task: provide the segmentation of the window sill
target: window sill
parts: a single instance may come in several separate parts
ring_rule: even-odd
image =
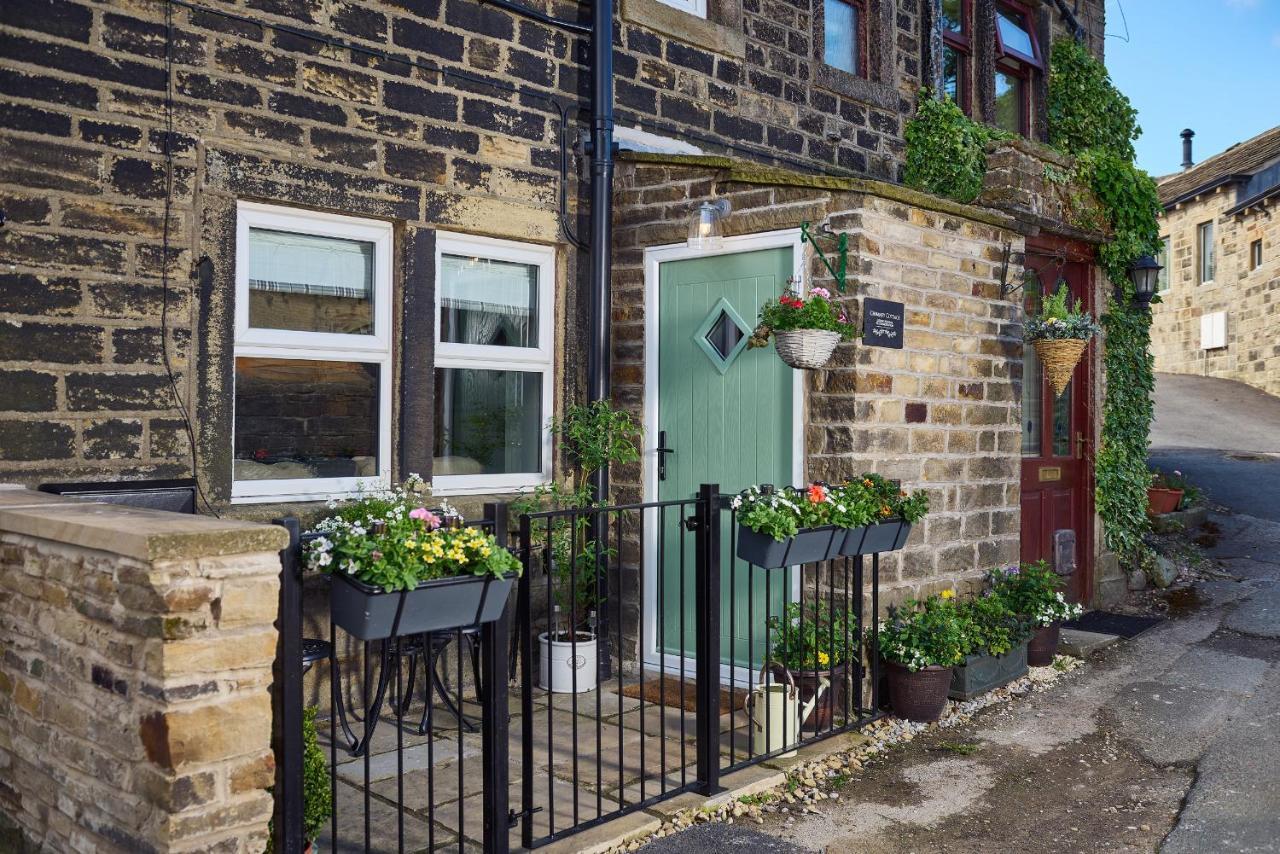
[[[629,22],[719,54],[740,58],[745,57],[745,35],[740,26],[734,28],[710,19],[699,17],[656,0],[622,0],[622,18]],[[730,2],[722,5],[734,7],[723,11],[728,13],[736,10],[736,14],[725,14],[726,19],[741,21],[741,8],[739,2]]]
[[[825,64],[814,64],[814,84],[841,96],[888,111],[897,111],[899,104],[899,97],[896,89],[886,84],[874,81]]]

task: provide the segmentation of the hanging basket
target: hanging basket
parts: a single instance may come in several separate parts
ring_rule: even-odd
[[[784,363],[795,369],[818,369],[824,367],[830,359],[841,338],[840,332],[812,329],[800,329],[773,333],[778,354]]]
[[[1061,396],[1071,379],[1075,369],[1088,343],[1086,339],[1040,339],[1032,342],[1056,396]]]

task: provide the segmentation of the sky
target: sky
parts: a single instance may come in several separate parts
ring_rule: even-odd
[[[1106,0],[1106,26],[1105,59],[1113,81],[1139,111],[1138,121],[1144,132],[1136,143],[1138,165],[1156,176],[1181,170],[1181,129],[1195,130],[1193,159],[1198,162],[1280,123],[1280,0]]]

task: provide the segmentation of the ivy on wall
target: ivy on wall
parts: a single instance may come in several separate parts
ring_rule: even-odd
[[[1106,384],[1101,442],[1096,462],[1097,509],[1103,520],[1107,546],[1125,561],[1138,561],[1144,553],[1143,536],[1148,530],[1147,504],[1149,432],[1153,414],[1151,396],[1154,386],[1153,361],[1149,352],[1151,315],[1133,307],[1128,270],[1142,254],[1156,254],[1160,247],[1157,217],[1161,209],[1154,180],[1135,166],[1133,142],[1140,134],[1135,108],[1113,85],[1105,68],[1082,43],[1062,38],[1053,44],[1050,61],[1047,111],[1050,146],[1076,159],[1069,175],[1048,177],[1088,185],[1101,205],[1101,223],[1090,209],[1088,227],[1104,227],[1110,237],[1098,250],[1097,263],[1124,298],[1110,299],[1103,317]],[[906,128],[907,155],[903,181],[913,187],[962,202],[971,202],[982,190],[987,142],[1009,135],[969,119],[949,97],[935,98],[922,90],[916,115]]]

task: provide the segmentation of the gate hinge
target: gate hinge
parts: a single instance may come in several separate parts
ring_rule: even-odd
[[[523,817],[532,815],[543,810],[543,807],[534,807],[529,809],[518,811],[514,809],[509,810],[508,819],[510,829],[516,828]]]
[[[701,522],[699,518],[694,515],[683,520],[683,523],[687,531],[697,531],[701,524]]]

